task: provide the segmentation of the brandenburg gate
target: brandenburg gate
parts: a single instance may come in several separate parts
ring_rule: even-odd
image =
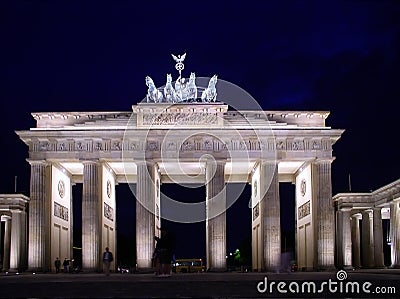
[[[206,229],[206,254],[208,271],[226,270],[226,211],[239,194],[228,189],[234,183],[251,184],[252,269],[256,271],[273,270],[279,267],[281,255],[281,231],[279,182],[295,183],[296,221],[296,250],[298,266],[305,269],[329,269],[335,266],[335,214],[331,183],[332,147],[344,131],[333,129],[325,124],[329,111],[271,111],[236,109],[227,98],[220,99],[216,92],[221,81],[215,76],[210,79],[207,87],[201,87],[193,74],[186,83],[181,76],[184,56],[175,58],[179,75],[174,88],[169,74],[164,88],[156,88],[151,78],[147,77],[148,94],[145,100],[132,106],[131,111],[93,112],[46,112],[32,113],[37,127],[16,132],[29,148],[31,172],[28,226],[28,268],[37,271],[54,270],[53,262],[56,257],[72,256],[73,226],[72,186],[76,183],[83,183],[82,206],[82,269],[89,271],[101,270],[101,253],[107,245],[116,254],[116,205],[115,184],[127,183],[135,185],[136,211],[136,252],[138,269],[150,269],[152,255],[155,245],[154,236],[159,234],[162,218],[183,222],[205,221]],[[191,207],[167,198],[160,192],[160,185],[169,183],[188,184],[201,184],[206,186],[205,201],[196,207]]]

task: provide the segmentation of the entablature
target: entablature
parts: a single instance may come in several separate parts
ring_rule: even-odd
[[[400,179],[371,192],[367,193],[340,193],[334,196],[333,199],[337,205],[338,209],[348,208],[353,209],[380,207],[386,207],[392,202],[400,200]]]

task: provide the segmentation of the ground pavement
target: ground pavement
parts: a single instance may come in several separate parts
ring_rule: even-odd
[[[367,298],[400,298],[400,270],[388,269],[382,270],[363,270],[340,272],[335,271],[329,272],[262,273],[244,273],[238,272],[174,274],[170,277],[157,277],[151,274],[128,274],[112,273],[109,277],[102,274],[87,273],[71,274],[35,274],[27,272],[19,274],[13,273],[0,273],[0,298],[267,298],[283,298],[287,297],[298,298]]]

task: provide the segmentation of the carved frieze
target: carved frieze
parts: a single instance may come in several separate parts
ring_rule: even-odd
[[[158,151],[159,149],[159,144],[157,140],[151,140],[147,141],[147,150],[152,151]]]
[[[181,147],[181,151],[192,151],[194,147],[194,144],[192,140],[186,140],[182,143]]]
[[[187,125],[191,126],[218,125],[218,119],[216,113],[210,113],[204,112],[202,113],[171,113],[149,114],[143,114],[143,125],[150,126],[156,126],[160,125],[164,126]]]
[[[176,151],[177,147],[176,142],[174,141],[167,141],[164,146],[165,150],[170,151]]]
[[[280,139],[281,140],[277,140],[276,145],[276,149],[279,150],[286,150],[286,140]]]
[[[302,140],[293,140],[292,143],[292,150],[296,151],[303,150],[304,150],[304,141]]]
[[[208,151],[212,151],[213,149],[213,141],[211,140],[205,140],[203,144],[203,150]]]
[[[89,141],[90,140],[77,140],[79,141],[75,141],[75,148],[74,146],[75,151],[90,151],[90,145],[91,145]]]
[[[141,146],[140,145],[140,141],[136,140],[132,140],[134,141],[130,141],[129,144],[129,150],[131,151],[140,150]]]
[[[54,202],[54,216],[64,220],[67,221],[68,221],[69,217],[69,212],[67,207],[63,206],[60,204],[56,202]]]
[[[259,212],[259,203],[257,203],[253,208],[253,221],[258,218],[260,213]]]
[[[104,217],[110,220],[111,221],[115,220],[113,218],[113,208],[106,203],[104,201]]]
[[[310,201],[307,201],[307,202],[298,207],[298,220],[299,220],[309,215],[310,213]]]
[[[69,143],[68,145],[67,141],[58,141],[57,144],[57,151],[68,151],[69,149]]]
[[[111,146],[111,150],[116,151],[121,151],[122,149],[122,144],[121,140],[112,140]]]
[[[323,139],[299,138],[280,138],[276,139],[272,138],[261,139],[253,137],[237,138],[227,138],[222,140],[214,138],[204,137],[198,137],[185,140],[182,143],[177,140],[162,140],[161,135],[159,139],[144,140],[136,139],[125,140],[119,139],[65,139],[41,141],[34,141],[31,145],[32,152],[50,152],[54,151],[63,152],[99,152],[120,151],[124,150],[133,151],[141,151],[145,150],[154,151],[160,151],[161,147],[167,151],[175,151],[179,148],[180,151],[219,151],[223,150],[240,151],[303,151],[330,151],[332,148],[332,141],[328,138]]]
[[[321,148],[321,141],[319,140],[312,140],[311,145],[311,150],[320,150]]]
[[[104,151],[104,146],[102,142],[103,141],[95,141],[94,144],[94,148],[93,146],[94,151]]]

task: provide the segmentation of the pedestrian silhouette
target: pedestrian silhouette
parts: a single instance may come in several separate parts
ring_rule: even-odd
[[[57,257],[55,261],[54,262],[56,273],[59,273],[60,270],[61,262],[58,257]]]
[[[113,255],[111,251],[110,253],[108,246],[107,248],[106,246],[105,251],[103,254],[103,261],[104,269],[106,276],[109,276],[110,272],[110,265],[113,260]]]

